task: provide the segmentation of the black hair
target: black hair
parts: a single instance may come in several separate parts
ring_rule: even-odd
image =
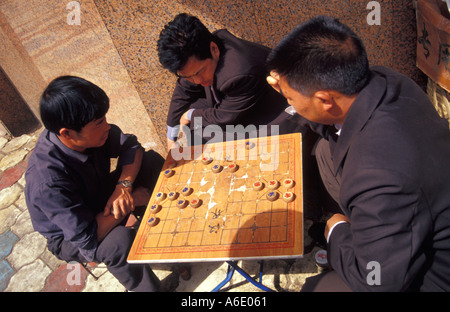
[[[181,13],[176,16],[173,21],[169,22],[161,31],[157,46],[159,60],[162,66],[175,74],[184,67],[190,57],[194,56],[201,61],[212,57],[210,49],[210,44],[213,39],[211,32],[204,26],[198,18],[185,13]]]
[[[334,90],[346,95],[353,95],[358,93],[368,82],[370,75],[369,64],[364,46],[361,40],[350,28],[331,17],[319,16],[299,25],[280,42],[272,51],[267,60],[268,69],[276,71],[280,75],[285,77],[290,87],[305,95],[310,96],[319,90]]]
[[[41,96],[40,105],[40,111],[41,119],[46,129],[57,134],[61,128],[67,128],[79,132],[87,123],[105,116],[109,108],[109,98],[103,90],[94,84],[82,78],[73,76],[62,76],[53,80],[47,87]]]

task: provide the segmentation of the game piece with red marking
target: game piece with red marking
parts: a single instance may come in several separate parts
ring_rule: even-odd
[[[294,185],[294,180],[293,180],[289,178],[285,179],[284,179],[282,183],[283,186],[287,189],[289,189],[293,187]]]
[[[198,208],[202,203],[203,202],[199,199],[192,199],[190,202],[190,206],[194,208]]]
[[[238,165],[233,163],[233,164],[228,165],[226,169],[229,172],[233,172],[237,171],[238,167]]]
[[[176,167],[177,163],[175,160],[172,160],[168,162],[167,165],[168,168],[172,168]]]
[[[295,197],[295,195],[291,192],[285,192],[282,197],[284,201],[288,203],[293,201]]]
[[[279,186],[279,182],[276,180],[270,180],[268,183],[267,187],[272,190],[274,190],[278,188]]]
[[[265,186],[263,182],[259,181],[257,181],[253,183],[253,189],[256,191],[261,191],[264,187]]]
[[[204,165],[208,165],[209,164],[213,161],[213,158],[210,156],[203,156],[202,158],[202,162]]]

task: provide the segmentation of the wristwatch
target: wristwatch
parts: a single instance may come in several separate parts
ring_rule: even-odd
[[[120,180],[122,181],[118,181],[117,184],[117,185],[121,184],[122,185],[126,188],[132,188],[133,184],[130,180]]]

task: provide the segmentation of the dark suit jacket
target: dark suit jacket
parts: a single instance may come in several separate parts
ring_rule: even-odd
[[[177,126],[183,113],[192,108],[196,108],[191,117],[191,131],[195,126],[193,122],[195,117],[202,117],[202,127],[210,125],[217,125],[225,129],[225,125],[267,125],[280,115],[288,105],[285,99],[266,82],[267,73],[265,65],[266,58],[271,49],[266,47],[237,38],[225,30],[219,30],[213,34],[220,41],[221,55],[215,72],[214,89],[219,102],[215,101],[210,88],[194,84],[183,78],[178,79],[170,104],[167,120],[167,125],[171,127]]]
[[[331,265],[354,291],[369,290],[394,291],[411,290],[434,291],[450,291],[450,134],[448,121],[440,118],[424,92],[408,78],[384,67],[373,68],[371,81],[358,96],[351,108],[332,152],[334,172],[340,182],[339,204],[351,223],[338,224],[331,233],[328,249],[328,258]],[[367,281],[376,275],[375,267],[368,265],[372,260],[380,264],[380,286],[369,286]],[[318,127],[326,137],[328,127]]]

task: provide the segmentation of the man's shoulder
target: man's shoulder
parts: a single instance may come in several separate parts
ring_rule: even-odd
[[[37,141],[34,149],[29,159],[26,173],[27,183],[32,180],[37,181],[43,182],[45,180],[49,180],[53,179],[53,175],[51,173],[61,166],[56,164],[61,164],[61,153],[53,142],[49,139],[50,133],[46,129],[41,135]]]
[[[219,88],[224,83],[229,83],[234,80],[248,78],[265,80],[266,67],[265,62],[267,56],[270,50],[266,47],[238,38],[231,34],[226,30],[223,30],[216,32],[217,37],[221,40],[223,45],[222,54],[216,72],[217,83]]]

